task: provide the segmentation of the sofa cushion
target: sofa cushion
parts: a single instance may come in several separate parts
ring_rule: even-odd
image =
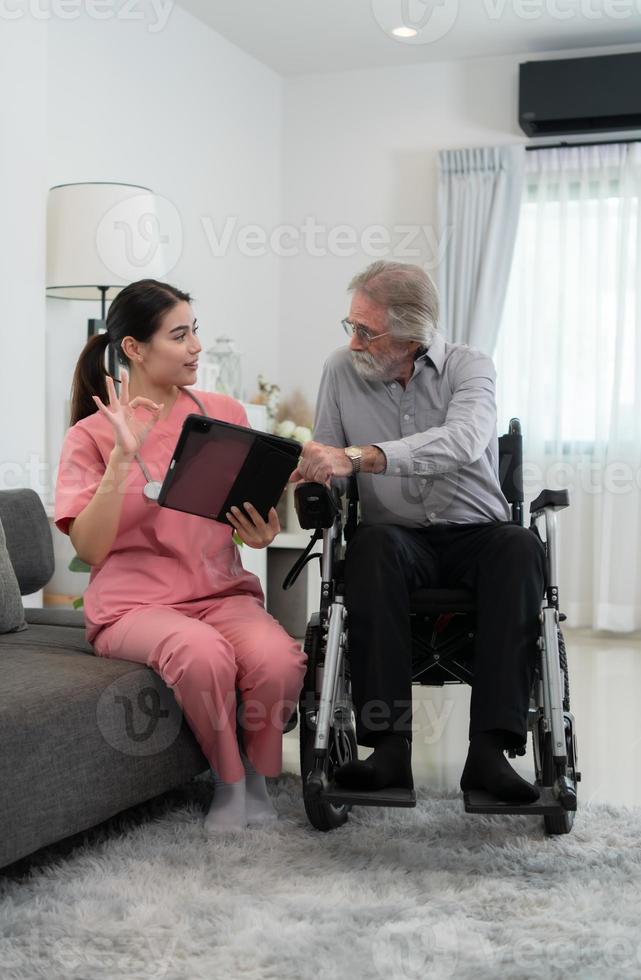
[[[55,571],[55,562],[52,536],[44,505],[36,492],[29,488],[21,488],[14,490],[0,490],[0,518],[3,524],[8,551],[22,595],[32,595],[48,583]]]
[[[44,608],[27,607],[25,610],[25,616],[27,624],[59,626],[71,626],[84,629],[85,625],[84,618],[84,612],[82,608],[76,609],[65,607],[42,607]]]
[[[163,793],[208,769],[208,765],[169,688],[153,670],[138,663],[89,655],[83,631],[75,627],[32,625],[24,632],[0,636],[0,777],[2,804],[0,808],[0,868],[47,844],[86,829],[128,807]]]
[[[7,648],[32,650],[41,649],[52,651],[71,651],[96,656],[92,646],[87,642],[84,628],[80,629],[75,626],[61,626],[37,625],[26,623],[24,630],[19,633],[0,635],[0,657]]]
[[[0,634],[12,633],[27,629],[19,585],[8,553],[4,529],[0,519]]]

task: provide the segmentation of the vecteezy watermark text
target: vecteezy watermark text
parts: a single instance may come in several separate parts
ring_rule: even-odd
[[[571,494],[578,493],[594,498],[606,495],[620,498],[641,493],[641,466],[637,460],[615,459],[593,459],[584,455],[572,460],[525,461],[522,470],[523,485],[526,498],[536,496],[543,486],[567,488]],[[59,465],[31,452],[22,459],[0,458],[0,490],[11,490],[27,486],[32,488],[43,498],[50,498],[57,483]],[[104,479],[105,469],[97,463],[95,467],[69,466],[65,471],[62,485],[66,491],[84,492],[90,488],[94,492],[109,493],[115,489],[123,495],[137,495],[141,493],[140,481],[132,480],[129,467],[111,481]],[[422,492],[427,493],[436,481],[430,477],[428,487]],[[162,479],[162,472],[157,478]]]
[[[463,6],[459,0],[371,0],[371,8],[375,21],[390,38],[399,43],[411,45],[426,45],[441,40],[454,29]],[[577,20],[596,21],[626,21],[641,13],[641,0],[483,0],[477,9],[487,20],[495,22],[507,16],[525,21],[536,21],[544,18],[557,21]]]
[[[270,230],[258,224],[238,225],[238,216],[229,216],[221,223],[216,224],[210,216],[203,215],[201,224],[213,257],[223,257],[233,248],[246,257],[260,257],[269,253],[286,258],[303,254],[312,257],[349,257],[360,253],[373,258],[382,258],[391,254],[398,258],[425,258],[424,268],[436,268],[442,259],[453,229],[447,228],[440,233],[431,225],[396,225],[390,228],[380,224],[370,225],[358,230],[353,225],[343,224],[330,226],[320,223],[310,214],[299,225],[285,224],[276,226]]]
[[[147,30],[151,33],[158,33],[165,28],[174,6],[174,0],[149,0],[148,4],[140,0],[0,0],[0,20],[15,21],[27,18],[39,21],[48,21],[54,19],[73,21],[84,15],[91,19],[101,21],[112,20],[138,22],[147,21]]]

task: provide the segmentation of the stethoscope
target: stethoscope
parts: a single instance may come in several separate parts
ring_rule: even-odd
[[[151,476],[139,452],[135,452],[135,457],[140,467],[147,482],[143,489],[143,495],[150,500],[157,500],[160,494],[162,483],[151,479]],[[207,415],[206,411],[202,403],[194,393],[185,388],[178,386],[180,390],[185,392],[197,405],[202,415]]]

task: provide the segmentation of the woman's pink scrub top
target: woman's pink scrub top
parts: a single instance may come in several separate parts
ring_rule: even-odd
[[[237,594],[252,594],[265,601],[258,578],[243,568],[238,548],[232,539],[233,528],[216,521],[162,507],[142,494],[146,479],[138,463],[134,459],[122,487],[124,499],[116,538],[110,552],[101,564],[92,567],[89,584],[84,594],[84,608],[87,639],[91,644],[101,629],[115,622],[132,609],[142,605],[167,605],[193,600]],[[69,522],[81,512],[93,497],[103,477],[116,438],[113,427],[100,411],[78,422],[67,431],[62,448],[56,486],[54,517],[55,525],[64,533],[69,534]],[[187,414],[200,414],[198,405],[181,389],[169,415],[152,428],[139,452],[152,480],[163,481]],[[208,416],[224,421],[249,426],[245,410],[237,401],[225,395],[195,390]],[[135,409],[137,415],[147,410]]]

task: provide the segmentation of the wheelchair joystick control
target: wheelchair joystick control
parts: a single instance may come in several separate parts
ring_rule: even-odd
[[[318,530],[331,527],[340,509],[337,503],[334,493],[323,484],[312,482],[299,485],[295,490],[294,499],[295,508],[300,525],[303,529]]]

